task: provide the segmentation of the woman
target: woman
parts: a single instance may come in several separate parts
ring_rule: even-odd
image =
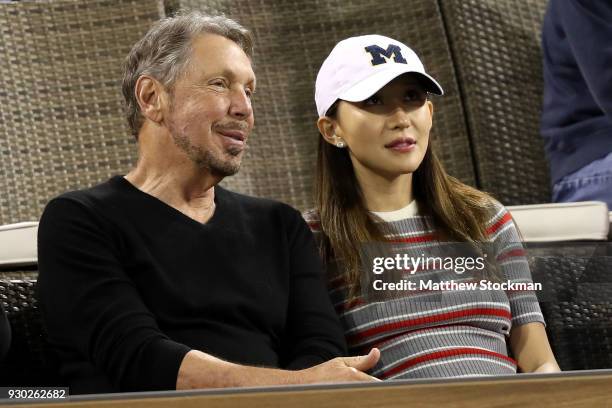
[[[330,272],[331,294],[345,328],[347,340],[354,352],[380,347],[381,359],[372,374],[380,378],[450,377],[511,374],[519,370],[523,372],[548,372],[559,371],[545,332],[543,319],[534,291],[526,290],[432,288],[431,284],[446,281],[532,283],[518,233],[508,212],[490,196],[466,185],[445,173],[429,142],[434,107],[427,93],[443,94],[442,88],[425,70],[417,55],[406,45],[378,34],[348,38],[338,43],[321,67],[316,82],[317,125],[320,132],[316,186],[316,209],[304,215],[320,243],[322,254]],[[403,253],[422,255],[444,252],[450,242],[465,242],[485,267],[478,273],[468,276],[451,267],[454,280],[441,265],[409,271],[398,263]],[[381,276],[402,277],[416,285],[403,291],[381,288]],[[382,267],[384,259],[391,259],[384,274],[372,266]]]

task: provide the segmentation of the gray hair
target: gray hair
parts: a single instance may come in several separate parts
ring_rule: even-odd
[[[149,75],[162,83],[170,93],[174,84],[181,74],[187,69],[192,50],[192,40],[200,34],[217,34],[232,40],[251,58],[253,53],[253,41],[251,33],[237,22],[222,15],[210,15],[195,11],[183,13],[157,21],[143,37],[132,48],[125,61],[122,88],[125,104],[126,117],[131,132],[136,138],[142,125],[143,120],[135,93],[135,88],[138,78],[143,75]]]

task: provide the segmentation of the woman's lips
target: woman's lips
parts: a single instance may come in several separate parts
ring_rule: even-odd
[[[406,137],[401,137],[403,138],[398,138],[389,143],[385,145],[385,147],[394,151],[403,153],[408,152],[414,150],[416,145],[416,141],[412,138]]]

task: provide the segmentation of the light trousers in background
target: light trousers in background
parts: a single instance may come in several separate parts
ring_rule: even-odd
[[[608,210],[612,212],[612,152],[606,156],[592,162],[580,169],[564,177],[553,186],[552,198],[553,202],[601,201],[606,202],[608,206]]]

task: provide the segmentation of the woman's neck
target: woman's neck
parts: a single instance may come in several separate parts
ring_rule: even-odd
[[[412,183],[412,173],[404,174],[389,178],[374,174],[356,171],[355,174],[363,194],[366,208],[370,211],[377,212],[382,212],[395,211],[405,207],[412,202],[413,198]]]

